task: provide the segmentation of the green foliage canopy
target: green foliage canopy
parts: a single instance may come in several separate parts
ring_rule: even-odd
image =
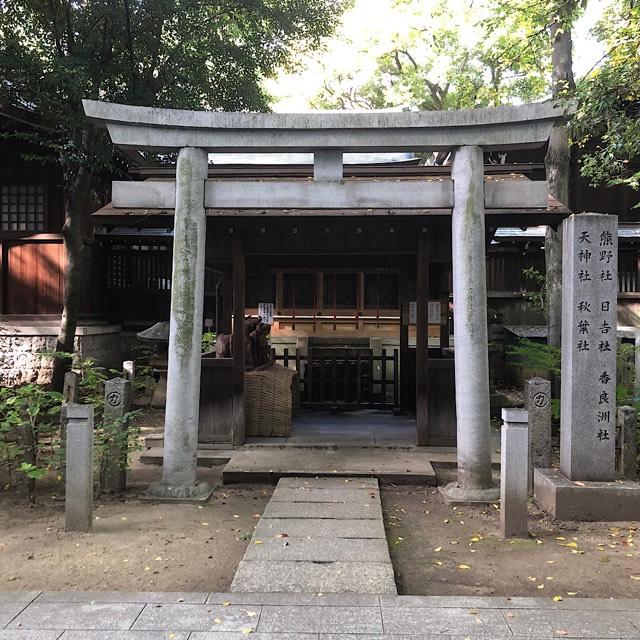
[[[313,106],[324,108],[383,108],[400,107],[409,109],[434,110],[484,107],[538,99],[547,91],[551,52],[548,38],[537,24],[538,13],[508,11],[507,3],[484,0],[467,0],[455,4],[444,0],[436,0],[426,3],[409,0],[394,0],[394,9],[407,17],[402,22],[407,28],[395,34],[387,51],[378,57],[374,72],[364,79],[358,69],[340,70],[327,82]]]
[[[331,33],[350,0],[0,0],[0,110],[8,117],[28,125],[22,137],[52,151],[67,173],[73,175],[82,165],[94,171],[111,164],[111,151],[102,133],[90,130],[83,117],[80,99],[88,98],[150,106],[230,110],[268,110],[269,97],[261,86],[262,79],[274,74],[277,69],[293,64],[297,55],[318,46],[322,38]]]
[[[586,153],[582,158],[581,172],[595,185],[608,185],[625,184],[636,190],[640,190],[640,4],[631,0],[616,0],[596,27],[595,34],[605,44],[606,53],[600,64],[578,84],[577,91],[578,108],[573,120],[573,136],[578,145],[585,147]]]

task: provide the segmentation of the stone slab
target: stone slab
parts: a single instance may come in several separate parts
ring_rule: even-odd
[[[274,518],[285,519],[289,518],[346,520],[359,519],[378,519],[382,517],[380,503],[360,504],[322,503],[300,502],[269,502],[263,514],[263,518]]]
[[[279,518],[263,518],[258,523],[255,530],[255,537],[267,537],[271,535],[286,534],[293,537],[326,538],[385,538],[384,526],[381,521],[376,521],[361,519],[345,519],[339,520],[325,519]]]
[[[412,450],[360,448],[343,447],[334,449],[280,448],[265,447],[242,449],[235,451],[223,471],[223,483],[228,484],[243,482],[261,482],[275,484],[278,479],[286,477],[312,477],[321,476],[334,477],[341,476],[353,479],[360,477],[372,477],[384,482],[435,486],[436,482],[435,472],[425,452]]]
[[[3,627],[8,624],[17,616],[18,616],[28,603],[18,603],[10,604],[0,604],[0,627]]]
[[[208,467],[221,466],[226,464],[230,461],[232,452],[228,450],[197,449],[197,465],[203,467]],[[162,465],[164,456],[164,447],[152,447],[142,452],[140,456],[140,461],[145,464],[156,465]]]
[[[383,632],[381,615],[379,609],[373,608],[347,607],[327,607],[267,606],[263,608],[258,631],[277,633],[282,632],[317,633],[354,633],[363,634]]]
[[[7,628],[36,629],[82,629],[126,630],[130,628],[142,610],[144,605],[131,603],[97,603],[93,604],[75,603],[44,603],[34,602],[11,622]]]
[[[263,633],[260,632],[251,634],[251,640],[318,640],[317,634],[281,633],[274,634],[272,633]],[[247,635],[241,633],[227,632],[221,633],[195,632],[190,635],[189,640],[246,640]],[[364,637],[360,640],[366,640]]]
[[[116,632],[110,631],[85,631],[68,630],[63,633],[60,640],[188,640],[189,636],[189,632],[157,631],[120,631]]]
[[[238,605],[274,605],[325,606],[342,606],[379,607],[379,596],[372,594],[344,593],[339,594],[323,593],[261,593],[257,592],[247,593],[237,592],[235,593],[213,593],[208,596],[207,603],[219,604],[228,603]]]
[[[263,540],[255,538],[249,546],[245,556],[245,560],[263,560],[309,562],[351,562],[355,561],[366,562],[389,562],[389,553],[386,541],[381,539],[295,538],[290,536],[286,538],[275,538]]]
[[[392,565],[388,562],[383,563],[363,562],[335,562],[329,563],[295,562],[241,561],[231,587],[232,592],[274,592],[339,593],[343,592],[360,593],[397,593]]]
[[[61,637],[61,631],[57,630],[0,630],[0,640],[56,640]]]
[[[108,591],[75,591],[71,592],[57,591],[44,591],[38,598],[38,603],[160,603],[205,603],[209,593],[201,592],[130,592]]]
[[[271,498],[271,502],[307,502],[368,504],[380,502],[380,498],[376,489],[337,489],[313,487],[295,488],[285,488],[277,487]]]
[[[536,469],[534,475],[534,493],[536,502],[556,520],[569,521],[634,521],[640,519],[640,483],[624,480],[609,482],[583,482],[579,484],[564,477],[557,469]]]
[[[0,591],[0,606],[5,605],[21,604],[26,605],[33,601],[42,592],[36,591]]]
[[[626,615],[622,616],[619,612],[560,610],[511,610],[510,615],[506,620],[513,635],[520,636],[564,637],[577,638],[638,638],[640,630]]]
[[[243,633],[243,629],[251,629],[250,633],[255,631],[261,610],[260,606],[250,608],[241,606],[224,606],[201,604],[168,604],[166,605],[147,605],[133,625],[133,630],[162,630],[171,629],[175,631],[235,631]]]
[[[361,478],[311,477],[305,478],[291,477],[281,478],[278,484],[278,489],[285,489],[308,488],[314,487],[324,489],[378,489],[378,481],[374,478],[363,477]]]
[[[494,637],[498,635],[509,635],[509,629],[500,610],[463,608],[426,608],[404,607],[382,608],[382,616],[385,634],[415,634],[428,632],[434,634],[473,635]]]
[[[421,596],[399,595],[395,596],[379,595],[381,607],[389,607],[454,608],[464,608],[510,609],[514,608],[557,609],[556,603],[551,598],[521,597],[459,596]]]

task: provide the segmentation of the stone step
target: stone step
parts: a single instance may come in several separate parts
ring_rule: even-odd
[[[144,445],[145,449],[158,448],[164,447],[164,434],[160,433],[146,435],[144,438]],[[201,448],[220,450],[230,450],[234,448],[232,443],[221,442],[212,444],[202,445]]]
[[[207,467],[220,466],[228,463],[234,451],[228,450],[198,449],[197,454],[197,462],[198,466]],[[164,447],[152,447],[142,452],[140,456],[140,461],[144,464],[157,465],[161,465],[163,461],[164,451]]]
[[[397,594],[396,586],[382,519],[378,481],[370,478],[295,478],[281,479],[255,530],[244,557],[238,568],[231,587],[234,592],[338,593]]]
[[[394,449],[346,448],[318,450],[283,448],[267,448],[261,449],[241,449],[234,451],[229,462],[223,471],[223,484],[256,482],[275,484],[281,478],[291,477],[304,478],[321,477],[374,478],[387,483],[436,486],[436,476],[427,451],[407,451]]]

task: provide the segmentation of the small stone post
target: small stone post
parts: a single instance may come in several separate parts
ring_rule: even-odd
[[[126,360],[128,361],[123,361],[123,370],[124,378],[132,383],[134,382],[136,373],[136,368],[135,361],[131,360]]]
[[[440,489],[446,502],[482,502],[498,500],[499,490],[492,483],[489,390],[486,272],[483,152],[478,146],[462,146],[455,151],[452,172],[454,186],[454,206],[452,214],[452,246],[453,290],[455,321],[455,383],[457,426],[457,482]]]
[[[576,481],[612,481],[615,477],[616,378],[618,261],[617,216],[591,213],[572,215],[563,221],[563,302],[560,470],[566,478]]]
[[[127,424],[119,424],[119,438],[111,441],[103,455],[100,473],[100,490],[107,492],[119,493],[126,488],[127,439],[126,433],[128,428]],[[116,378],[106,381],[105,388],[104,423],[121,420],[124,415],[131,410],[131,382],[122,378]]]
[[[93,449],[94,427],[94,407],[90,405],[70,404],[67,408],[67,434],[65,496],[65,530],[86,532],[91,529],[93,516]]]
[[[618,467],[618,471],[623,478],[634,481],[637,481],[637,417],[635,409],[630,406],[623,406],[618,408],[617,415],[617,420],[620,436],[620,455]]]
[[[208,166],[208,155],[205,149],[184,146],[179,152],[177,161],[172,278],[165,420],[163,469],[161,481],[151,484],[147,493],[148,498],[172,501],[208,501],[213,487],[196,479],[201,365],[201,347],[204,295],[206,224],[204,197]]]
[[[528,412],[529,436],[529,494],[533,493],[533,482],[534,468],[550,468],[552,455],[551,420],[551,381],[542,378],[536,377],[525,381],[525,408]]]
[[[528,537],[528,476],[529,454],[528,413],[526,409],[502,409],[503,423],[501,437],[501,479],[500,494],[501,500],[500,519],[502,537]]]
[[[60,413],[60,425],[61,447],[63,453],[66,448],[67,406],[77,402],[80,376],[77,372],[71,371],[67,371],[64,376],[62,395],[62,403]],[[65,460],[61,461],[60,477],[64,477],[65,473]]]

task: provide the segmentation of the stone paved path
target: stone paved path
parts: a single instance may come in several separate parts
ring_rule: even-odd
[[[262,640],[492,640],[571,638],[588,638],[592,640],[640,638],[640,600],[602,600],[573,598],[557,602],[545,598],[428,597],[358,594],[341,594],[318,596],[310,594],[267,594],[76,592],[0,592],[0,640],[239,640],[247,637]]]
[[[244,558],[240,564],[230,589],[235,592],[354,593],[393,594],[397,592],[384,530],[378,481],[372,478],[283,478],[279,482],[257,526]]]

